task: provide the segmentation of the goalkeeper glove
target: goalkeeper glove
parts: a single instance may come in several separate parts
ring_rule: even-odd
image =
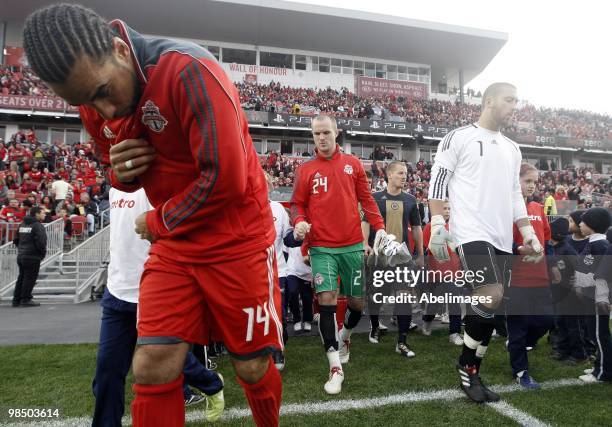
[[[446,262],[450,260],[448,249],[455,250],[456,246],[452,240],[450,233],[446,230],[445,225],[446,223],[442,215],[434,215],[431,220],[431,236],[428,248],[431,254],[440,262]]]

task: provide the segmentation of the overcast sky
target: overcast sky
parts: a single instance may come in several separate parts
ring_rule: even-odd
[[[481,90],[493,81],[508,81],[517,84],[520,98],[528,100],[536,105],[588,110],[612,115],[612,36],[612,2],[605,0],[560,1],[540,0],[489,1],[481,0],[425,0],[417,1],[395,0],[300,0],[300,2],[345,8],[472,27],[502,31],[509,34],[509,40],[485,70],[466,86]]]

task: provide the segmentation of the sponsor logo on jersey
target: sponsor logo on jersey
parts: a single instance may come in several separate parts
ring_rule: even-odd
[[[19,230],[20,233],[31,233],[32,229],[31,227],[21,227]]]
[[[316,285],[321,285],[323,283],[324,279],[320,272],[315,274],[314,280]]]
[[[542,221],[542,219],[540,215],[529,215],[528,218],[531,221]]]
[[[353,173],[353,169],[351,165],[347,164],[346,164],[344,168],[344,172],[347,174],[352,175]]]
[[[165,117],[161,114],[159,108],[151,100],[147,100],[142,108],[143,114],[142,119],[142,123],[149,127],[153,131],[157,133],[161,133],[164,129],[168,122]]]
[[[112,139],[116,138],[116,136],[112,131],[106,124],[103,128],[103,132],[104,136],[108,139]]]
[[[583,261],[585,265],[593,265],[594,261],[595,261],[594,257],[590,254],[589,254],[585,256],[584,261]]]

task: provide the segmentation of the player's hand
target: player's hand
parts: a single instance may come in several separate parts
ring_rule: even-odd
[[[304,255],[303,258],[304,263],[309,266],[310,266],[310,256],[308,255]]]
[[[364,242],[364,253],[365,257],[367,257],[373,253],[373,250],[371,246],[366,242]]]
[[[550,271],[552,276],[551,279],[552,284],[558,285],[557,284],[561,283],[562,277],[559,268],[555,267],[552,267]]]
[[[297,240],[304,240],[304,239],[311,228],[311,224],[310,224],[305,221],[301,221],[295,225],[294,230],[294,238]]]
[[[431,220],[431,236],[428,248],[431,254],[435,257],[437,261],[444,263],[450,260],[448,249],[454,250],[456,246],[452,240],[450,233],[446,230],[445,225],[446,223],[442,215],[434,215]]]
[[[155,239],[148,229],[146,218],[148,212],[144,212],[137,217],[135,221],[135,232],[140,235],[141,239],[146,240],[152,243],[156,240]]]
[[[137,177],[146,171],[155,158],[155,150],[145,139],[126,139],[111,147],[109,153],[111,166],[117,180],[126,183],[131,182]]]

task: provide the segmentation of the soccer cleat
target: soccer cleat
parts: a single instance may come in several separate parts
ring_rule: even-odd
[[[224,398],[224,393],[223,388],[220,391],[213,395],[206,397],[206,402],[205,417],[208,422],[214,422],[218,420],[221,416],[224,410],[225,403]],[[222,383],[224,384],[224,380],[222,375],[218,374]]]
[[[415,357],[415,353],[404,343],[397,343],[395,351],[403,357],[406,358],[410,358]]]
[[[421,326],[421,333],[426,336],[431,336],[432,331],[431,326],[431,322],[423,321],[422,325]]]
[[[409,331],[412,331],[417,329],[418,328],[418,324],[411,321],[409,328]]]
[[[457,364],[456,368],[460,376],[460,387],[471,400],[477,403],[483,403],[489,401],[487,397],[485,389],[482,384],[476,366],[462,366]]]
[[[594,372],[594,368],[587,368],[583,370],[584,374],[592,374]]]
[[[463,339],[462,338],[459,333],[454,333],[449,335],[449,342],[453,344],[458,346],[462,346],[464,343]]]
[[[579,379],[585,383],[589,384],[600,383],[603,381],[597,379],[592,373],[590,373],[580,376],[579,375]]]
[[[20,306],[23,307],[39,307],[40,305],[41,304],[31,299],[23,301],[22,299]]]
[[[442,324],[450,324],[449,314],[447,313],[443,313],[440,320]]]
[[[368,336],[368,339],[370,343],[374,344],[378,344],[379,342],[379,332],[378,328],[372,328]]]
[[[283,371],[283,370],[285,366],[285,359],[284,355],[282,351],[280,351],[276,350],[272,352],[272,357],[275,365],[278,370],[279,371]]]
[[[379,321],[379,328],[378,326],[379,331],[381,334],[387,332],[388,328],[388,327],[383,324],[383,323]]]
[[[330,370],[329,377],[328,381],[325,383],[324,388],[325,392],[332,395],[339,394],[341,391],[342,384],[344,380],[344,376],[343,371],[341,367],[332,367]]]
[[[344,340],[340,343],[339,354],[340,361],[343,365],[344,364],[349,362],[350,354],[350,340]]]
[[[185,406],[193,406],[202,403],[206,400],[204,396],[203,396],[198,393],[192,392],[192,393],[189,398],[185,399]]]
[[[300,322],[295,322],[293,328],[295,332],[300,332],[302,329],[302,323]]]
[[[320,317],[320,313],[315,313],[314,312],[313,317],[312,323],[314,323],[318,324]]]
[[[527,346],[525,347],[526,351],[532,351],[534,348],[534,346]]]
[[[524,388],[530,390],[536,390],[541,388],[541,385],[534,380],[528,373],[529,372],[525,371],[524,370],[522,375],[516,377],[516,382]]]
[[[303,324],[303,330],[307,332],[310,332],[312,330],[312,326],[310,322],[306,322],[306,320]]]

